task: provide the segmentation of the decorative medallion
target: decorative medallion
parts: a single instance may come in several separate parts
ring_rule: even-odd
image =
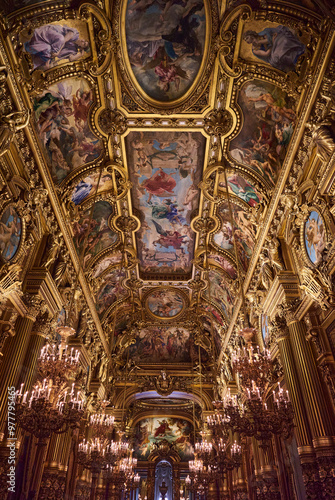
[[[146,302],[149,310],[155,317],[163,319],[170,319],[174,318],[180,314],[183,310],[185,306],[185,299],[184,294],[175,289],[169,288],[165,288],[163,289],[157,289],[151,292],[147,297]]]
[[[325,247],[326,241],[326,237],[325,224],[323,219],[319,213],[315,210],[312,210],[309,215],[308,219],[305,223],[304,228],[304,238],[305,248],[308,256],[310,260],[313,264],[317,264],[322,256],[322,252]]]
[[[21,219],[12,204],[6,208],[2,214],[0,222],[0,254],[2,259],[6,261],[10,261],[16,254],[20,244],[22,228],[21,225]]]
[[[257,174],[264,181],[273,186],[277,180],[279,172],[292,136],[296,117],[294,100],[278,87],[262,80],[255,79],[245,83],[239,92],[237,101],[242,111],[243,119],[243,126],[237,137],[232,140],[229,147],[229,153],[233,161],[248,167]]]

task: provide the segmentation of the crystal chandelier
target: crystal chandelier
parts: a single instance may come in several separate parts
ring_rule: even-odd
[[[273,365],[270,352],[267,348],[260,352],[259,345],[255,350],[251,344],[247,347],[232,351],[231,356],[232,368],[239,374],[240,382],[244,389],[253,389],[254,384],[264,390],[271,378],[271,374]]]
[[[23,383],[16,393],[17,416],[20,426],[28,432],[41,439],[49,438],[54,432],[61,433],[66,432],[69,427],[75,427],[80,421],[84,413],[84,401],[79,390],[75,392],[73,383],[70,392],[68,385],[69,378],[74,376],[80,366],[79,351],[73,349],[69,352],[62,342],[61,346],[52,346],[48,344],[42,348],[38,362],[38,374],[42,381],[38,381],[32,389],[23,393]]]
[[[188,490],[196,494],[201,498],[206,495],[210,484],[212,482],[215,480],[215,471],[210,464],[205,464],[202,459],[195,457],[194,460],[189,461],[189,475],[185,478],[185,483]]]
[[[49,378],[53,380],[53,384],[60,386],[67,381],[70,376],[78,370],[80,363],[79,359],[80,355],[79,351],[72,348],[69,350],[67,345],[54,345],[46,344],[41,350],[40,356],[38,360],[38,373],[43,378]]]
[[[106,438],[113,428],[115,419],[113,415],[107,415],[104,411],[101,413],[97,413],[90,415],[89,426],[94,436],[102,440]]]
[[[215,445],[216,453],[215,457],[213,460],[213,466],[217,471],[220,475],[224,475],[228,471],[230,471],[241,466],[242,460],[242,449],[240,445],[238,445],[236,441],[229,447],[228,437],[224,436],[219,439]]]
[[[228,428],[243,435],[256,438],[261,443],[260,446],[266,449],[273,434],[280,435],[287,439],[293,430],[293,409],[288,397],[288,392],[283,390],[278,383],[278,392],[273,391],[274,403],[274,409],[269,408],[265,401],[264,390],[265,385],[263,379],[261,385],[257,385],[255,381],[251,379],[246,375],[243,380],[247,380],[247,385],[242,387],[243,393],[239,398],[236,396],[231,396],[229,390],[226,397],[221,401],[214,402],[216,413],[208,417],[208,426],[213,432],[214,438],[218,438]]]

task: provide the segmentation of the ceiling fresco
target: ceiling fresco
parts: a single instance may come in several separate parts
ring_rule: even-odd
[[[140,365],[147,364],[156,364],[193,363],[197,361],[199,356],[198,351],[198,346],[195,344],[193,335],[188,328],[181,326],[150,325],[145,328],[141,329],[136,337],[135,342],[130,348],[129,354],[134,361]],[[203,359],[208,359],[208,355],[202,348],[201,350]]]
[[[218,191],[226,195],[226,184],[225,177],[227,177],[228,188],[229,194],[235,195],[247,203],[249,206],[254,207],[258,205],[262,200],[263,196],[262,195],[253,184],[237,171],[228,170],[225,175],[224,171],[218,175]]]
[[[192,444],[193,438],[193,425],[188,421],[183,419],[171,418],[163,418],[150,418],[144,419],[138,422],[135,428],[134,443],[134,453],[138,460],[146,460],[151,452],[155,450],[155,445],[165,440],[169,443],[173,444],[180,457],[181,461],[187,461],[193,457],[193,448]]]
[[[72,226],[73,230],[73,238],[74,244],[78,253],[82,259],[83,266],[86,267],[91,260],[106,248],[116,243],[118,239],[117,233],[110,228],[111,219],[114,214],[114,208],[106,201],[99,201],[94,204],[93,211],[91,207],[81,211],[79,216],[79,220],[74,221]]]
[[[199,132],[131,132],[126,138],[127,161],[130,179],[132,183],[131,193],[133,206],[141,221],[141,229],[136,234],[136,239],[141,271],[147,275],[154,274],[181,274],[185,276],[190,275],[194,250],[195,236],[190,226],[192,212],[198,207],[200,196],[200,191],[197,187],[201,179],[205,152],[206,138]]]
[[[242,39],[241,55],[246,59],[250,59],[254,61],[260,60],[279,70],[285,72],[294,71],[298,60],[305,52],[306,48],[295,31],[288,27],[272,23],[256,22],[245,23]]]
[[[229,155],[235,162],[249,167],[270,185],[275,186],[280,168],[292,136],[296,117],[294,100],[278,87],[265,81],[255,79],[245,83],[239,92],[237,101],[242,111],[243,117],[243,126],[236,138],[231,141],[229,148]]]
[[[233,313],[234,307],[234,298],[228,286],[227,281],[225,277],[222,273],[212,270],[208,274],[209,282],[209,286],[205,293],[205,297],[210,301],[213,301],[217,307],[228,321],[231,319]]]
[[[55,23],[43,25],[28,31],[27,30],[20,33],[20,38],[23,45],[23,52],[30,57],[32,65],[32,70],[47,70],[58,66],[63,63],[76,61],[90,56],[90,45],[86,23],[72,20],[69,20],[64,24]],[[79,105],[84,97],[75,95]]]
[[[235,244],[242,267],[246,271],[248,267],[255,243],[256,231],[256,227],[250,220],[247,209],[243,205],[242,203],[230,202],[233,219],[233,224],[231,220],[228,202],[225,202],[218,207],[218,215],[222,223],[220,231],[215,234],[212,241],[220,248],[234,255],[235,255]]]
[[[71,200],[75,205],[79,205],[81,203],[90,196],[101,192],[113,190],[113,177],[111,173],[106,170],[101,171],[95,172],[88,175],[79,181],[74,188],[71,195]]]
[[[53,180],[57,184],[61,183],[69,173],[83,165],[92,162],[102,154],[102,143],[93,133],[88,124],[88,115],[93,102],[93,93],[87,81],[82,78],[69,78],[51,86],[34,99],[34,109],[38,130],[38,134],[47,156],[47,160]]]

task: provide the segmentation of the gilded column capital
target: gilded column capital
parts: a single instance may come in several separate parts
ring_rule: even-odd
[[[55,330],[57,322],[57,318],[50,318],[46,313],[42,314],[38,314],[35,321],[33,329],[33,333],[39,334],[40,335],[45,338],[49,338],[52,337],[53,333],[53,329]]]
[[[299,319],[296,314],[298,308],[301,303],[301,299],[299,298],[295,298],[287,302],[286,300],[282,302],[283,303],[278,306],[278,312],[281,317],[284,318],[288,326],[292,322],[300,320]]]
[[[25,304],[27,309],[27,313],[24,315],[28,318],[35,322],[37,317],[45,308],[45,301],[38,295],[25,294],[23,298]]]

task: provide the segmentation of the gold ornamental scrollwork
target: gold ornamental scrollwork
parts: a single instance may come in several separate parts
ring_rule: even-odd
[[[220,110],[213,110],[206,116],[205,121],[204,128],[205,132],[209,135],[218,136],[224,136],[228,134],[231,129],[233,125],[233,118],[231,113],[227,110],[223,110],[219,109]]]
[[[231,12],[228,15],[223,21],[220,27],[220,37],[218,43],[218,56],[222,70],[227,77],[238,78],[242,73],[243,69],[237,58],[240,42],[238,38],[238,34],[241,29],[240,26],[240,19],[244,21],[250,18],[252,12],[249,6],[243,5],[236,8]]]

